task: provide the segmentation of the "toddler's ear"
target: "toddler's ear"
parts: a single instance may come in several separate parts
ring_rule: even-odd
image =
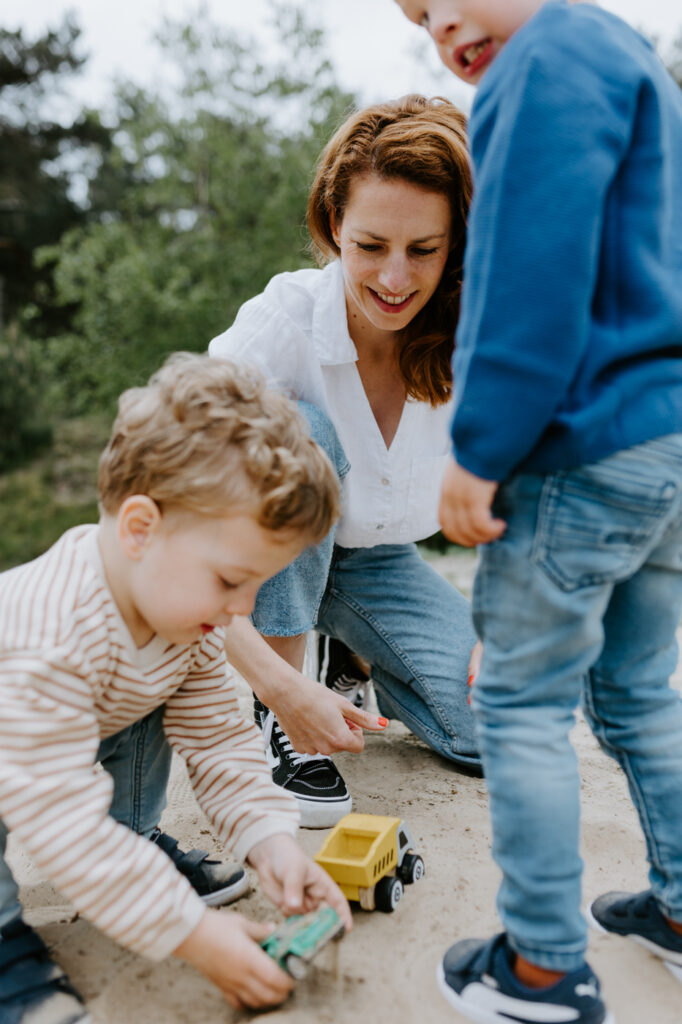
[[[125,499],[117,514],[117,534],[122,551],[133,560],[139,560],[161,523],[161,512],[155,501],[147,495],[132,495]]]

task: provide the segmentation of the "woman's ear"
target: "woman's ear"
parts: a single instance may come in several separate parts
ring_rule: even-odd
[[[162,518],[160,508],[153,499],[146,495],[132,495],[125,499],[120,508],[117,515],[117,533],[121,549],[131,560],[137,561],[142,557],[151,540],[161,524]]]
[[[340,250],[340,233],[341,221],[337,217],[335,212],[332,208],[329,215],[329,219],[330,231],[336,247]]]

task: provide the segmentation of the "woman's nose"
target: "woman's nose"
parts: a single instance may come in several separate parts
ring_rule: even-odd
[[[403,290],[409,285],[411,278],[411,274],[407,258],[402,254],[390,258],[385,262],[381,269],[379,276],[380,283],[385,287],[387,291],[395,295],[402,294]]]

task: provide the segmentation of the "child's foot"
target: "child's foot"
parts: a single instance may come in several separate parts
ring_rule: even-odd
[[[81,999],[60,967],[50,958],[47,948],[38,934],[18,916],[12,921],[0,928],[0,1021],[4,1024],[91,1024],[91,1020]]]
[[[661,912],[651,889],[638,894],[619,892],[611,892],[597,898],[591,905],[587,914],[588,919],[598,930],[631,938],[645,947],[659,957],[675,965],[682,965],[682,935],[672,928]]]
[[[322,755],[301,754],[294,750],[289,740],[272,712],[255,697],[254,702],[254,714],[256,723],[262,731],[266,755],[272,771],[273,781],[297,799],[301,815],[301,826],[309,828],[331,828],[344,816],[352,810],[352,799],[342,777],[331,759]]]
[[[438,969],[438,985],[453,1009],[479,1024],[510,1024],[513,1020],[528,1024],[555,1024],[558,1020],[576,1024],[614,1024],[614,1019],[608,1012],[599,994],[599,983],[587,965],[567,974],[556,984],[540,989],[526,987],[515,978],[512,966],[512,953],[503,933],[490,940],[464,940],[450,947]]]
[[[318,642],[318,680],[328,688],[346,698],[359,708],[365,707],[369,693],[370,680],[368,675],[360,665],[351,650],[338,639],[319,633]]]
[[[231,861],[223,862],[211,859],[206,851],[199,850],[181,851],[177,840],[156,828],[149,838],[161,848],[170,858],[178,869],[188,880],[205,904],[212,906],[222,906],[234,901],[244,894],[250,887],[248,876],[243,867]]]

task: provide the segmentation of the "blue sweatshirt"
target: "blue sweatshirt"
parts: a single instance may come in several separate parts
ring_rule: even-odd
[[[476,184],[465,263],[463,300],[454,361],[456,409],[452,430],[456,458],[469,472],[499,482],[515,470],[546,472],[587,463],[652,438],[682,430],[682,94],[646,41],[621,20],[592,5],[549,2],[509,40],[483,78],[469,123]]]

